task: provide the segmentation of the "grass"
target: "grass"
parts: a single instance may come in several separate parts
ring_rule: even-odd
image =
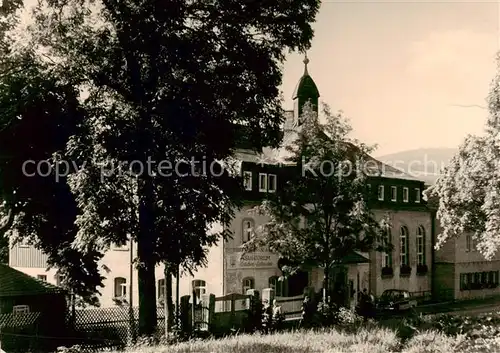
[[[233,336],[222,339],[193,340],[173,345],[153,346],[148,347],[143,345],[129,348],[126,353],[252,353],[256,352],[275,353],[420,353],[500,353],[500,313],[491,313],[482,316],[472,317],[465,317],[446,315],[437,315],[421,316],[400,320],[364,323],[354,316],[346,314],[343,320],[342,329],[301,330],[268,335],[252,334]]]
[[[270,353],[386,353],[390,352],[413,353],[481,353],[486,352],[491,353],[500,352],[500,338],[484,339],[470,339],[463,335],[449,336],[437,331],[427,331],[417,332],[414,336],[403,342],[398,336],[398,332],[393,329],[372,327],[374,328],[362,328],[354,333],[344,333],[333,329],[317,331],[302,331],[282,333],[271,335],[240,335],[218,340],[214,339],[191,341],[170,346],[142,347],[128,350],[128,353],[251,353],[259,352]]]

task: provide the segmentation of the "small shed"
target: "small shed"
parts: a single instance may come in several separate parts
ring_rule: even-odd
[[[67,306],[66,291],[62,288],[34,278],[24,273],[0,263],[0,338],[4,351],[11,352],[6,346],[11,346],[13,337],[17,337],[15,344],[15,349],[26,345],[29,337],[58,336],[65,330],[67,313]],[[19,337],[27,337],[23,342],[19,342]],[[32,347],[34,342],[28,343]],[[36,342],[37,345],[44,342]]]

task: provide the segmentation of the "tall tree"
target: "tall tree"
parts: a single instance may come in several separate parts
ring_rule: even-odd
[[[327,122],[322,125],[309,102],[304,108],[302,123],[297,132],[290,132],[283,159],[285,169],[280,186],[274,196],[267,199],[253,210],[267,216],[269,220],[256,230],[256,236],[246,245],[251,249],[256,246],[269,246],[270,250],[279,254],[290,261],[283,268],[285,273],[292,273],[302,266],[316,266],[324,269],[324,300],[328,301],[330,290],[330,271],[332,267],[342,263],[345,257],[355,251],[366,252],[375,249],[384,251],[387,247],[382,241],[388,225],[385,219],[377,221],[367,205],[368,198],[367,174],[379,171],[368,168],[364,170],[361,166],[367,166],[369,147],[349,137],[351,127],[342,114],[332,114],[328,106],[322,107]]]
[[[227,0],[214,2],[177,0],[168,2],[119,0],[41,0],[35,15],[35,24],[30,28],[31,40],[26,44],[50,70],[53,79],[85,91],[78,99],[83,118],[63,157],[79,167],[67,176],[77,209],[76,234],[70,248],[80,254],[103,254],[111,242],[124,243],[130,235],[137,243],[139,288],[139,329],[141,334],[152,334],[156,323],[155,266],[166,261],[190,271],[206,263],[206,249],[228,234],[227,227],[210,231],[210,225],[216,223],[227,225],[238,202],[236,196],[242,186],[236,174],[209,169],[232,155],[242,125],[250,147],[277,146],[280,139],[279,128],[283,115],[279,93],[285,51],[308,48],[313,34],[311,26],[319,7],[319,0],[291,2],[285,0],[256,2],[238,2]],[[162,174],[157,168],[164,161]],[[96,266],[88,268],[95,273]]]
[[[492,82],[488,100],[489,117],[486,123],[485,132],[483,136],[468,135],[459,148],[458,152],[451,160],[449,164],[442,172],[436,183],[424,192],[427,198],[435,200],[438,205],[437,217],[443,230],[438,236],[437,248],[441,247],[447,240],[465,232],[473,234],[477,242],[478,250],[488,259],[493,259],[500,246],[500,171],[498,167],[500,160],[500,147],[497,142],[500,132],[500,76],[499,65],[497,69],[497,74]]]

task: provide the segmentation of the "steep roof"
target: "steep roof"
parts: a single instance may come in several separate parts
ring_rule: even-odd
[[[295,89],[293,94],[292,99],[295,99],[301,97],[312,97],[319,98],[320,94],[318,89],[314,81],[310,75],[308,74],[304,74],[299,81]]]
[[[35,295],[57,293],[63,293],[66,291],[61,288],[34,278],[24,273],[3,264],[0,264],[0,297],[22,296],[27,295]]]

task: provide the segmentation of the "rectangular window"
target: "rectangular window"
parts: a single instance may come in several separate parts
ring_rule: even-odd
[[[471,236],[471,250],[469,251],[475,252],[473,251],[477,251],[477,243],[478,243],[477,239],[473,236]]]
[[[403,202],[407,203],[409,200],[409,189],[407,187],[403,187]]]
[[[391,189],[391,201],[395,202],[396,200],[397,202],[397,188],[396,186],[392,186]]]
[[[27,305],[15,305],[17,306],[13,306],[13,314],[28,314],[29,312],[29,306]]]
[[[199,300],[200,300],[202,295],[206,293],[206,282],[203,280],[193,280],[192,283],[193,291],[198,301]]]
[[[467,274],[460,274],[460,290],[467,290],[468,288],[468,280],[467,282],[468,277]]]
[[[379,201],[383,201],[384,199],[384,187],[383,185],[379,185],[378,188],[378,199]]]
[[[415,201],[416,203],[420,203],[421,197],[421,192],[420,188],[415,188]]]
[[[466,252],[470,252],[472,248],[472,236],[469,234],[467,234],[466,237]]]
[[[244,189],[248,191],[251,191],[252,189],[252,172],[248,171],[244,171],[243,174],[243,181]]]
[[[125,298],[127,294],[127,282],[125,278],[121,277],[116,277],[114,280],[114,297],[117,298],[125,299]]]
[[[268,174],[268,192],[272,193],[276,192],[277,186],[277,178],[275,174]]]
[[[161,279],[159,280],[158,281],[158,290],[157,288],[158,294],[158,299],[164,299],[165,297],[165,279]]]
[[[267,174],[263,173],[259,173],[259,192],[267,192]]]
[[[45,282],[47,281],[47,276],[45,275],[37,275],[37,279],[42,281]]]

